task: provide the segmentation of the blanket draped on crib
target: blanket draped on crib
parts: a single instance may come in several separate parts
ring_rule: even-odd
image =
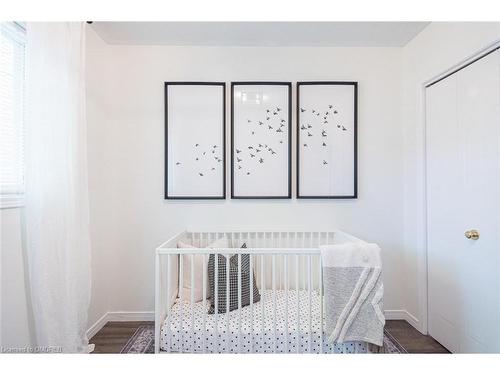
[[[362,341],[382,346],[383,342],[383,330],[385,323],[383,311],[383,285],[381,273],[381,264],[380,249],[376,244],[356,243],[352,242],[338,245],[328,245],[320,247],[323,267],[323,277],[325,320],[325,331],[330,343],[343,343],[349,341]]]

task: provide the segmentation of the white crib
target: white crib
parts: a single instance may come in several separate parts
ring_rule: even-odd
[[[155,352],[220,353],[339,353],[370,352],[370,346],[362,342],[338,344],[329,344],[323,336],[323,306],[322,269],[319,245],[363,241],[341,231],[325,232],[186,232],[178,234],[156,249],[155,306]],[[230,312],[228,308],[223,314],[218,313],[218,277],[215,277],[214,299],[216,307],[213,315],[207,315],[208,306],[206,274],[209,254],[215,254],[215,275],[218,274],[218,256],[238,254],[238,308]],[[203,270],[202,281],[203,297],[201,302],[195,303],[193,287],[189,296],[183,296],[183,262],[190,257],[191,271],[191,286],[195,285],[195,255],[203,255]],[[241,288],[241,254],[249,254],[251,291],[254,278],[262,299],[255,304],[250,292],[250,305],[242,307]],[[227,238],[230,248],[208,248],[209,244],[223,237]],[[226,306],[229,306],[230,283],[226,282]],[[179,241],[197,247],[193,248],[177,248]],[[226,267],[227,277],[229,281],[229,267]],[[240,248],[244,242],[247,248]]]

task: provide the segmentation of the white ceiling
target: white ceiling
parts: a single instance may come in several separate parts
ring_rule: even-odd
[[[396,47],[403,46],[427,26],[428,22],[94,22],[92,26],[105,42],[112,44],[175,45],[180,46],[326,46],[339,47],[343,46],[370,47]]]

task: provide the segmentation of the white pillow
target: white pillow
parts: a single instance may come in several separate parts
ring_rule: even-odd
[[[194,286],[191,285],[191,261],[192,257],[191,254],[183,254],[183,280],[182,284],[183,300],[190,302],[191,300],[191,290],[194,289],[194,303],[199,302],[203,300],[203,259],[204,255],[200,254],[194,254]],[[223,237],[213,242],[206,247],[210,248],[229,248],[229,244],[227,238]],[[206,277],[205,279],[206,291],[206,298],[208,299],[209,295],[208,272],[208,268],[205,273]],[[177,247],[180,248],[196,248],[196,247],[182,242],[178,242]],[[208,267],[208,256],[204,266]],[[180,296],[180,281],[179,283],[179,298]]]

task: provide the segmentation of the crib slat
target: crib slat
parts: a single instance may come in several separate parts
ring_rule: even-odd
[[[250,278],[250,308],[251,312],[250,323],[250,353],[253,353],[253,348],[254,344],[253,337],[254,333],[253,320],[254,311],[253,304],[253,292],[254,288],[253,277],[253,257],[251,253],[249,256]]]
[[[318,271],[318,282],[319,288],[318,286],[319,294],[320,322],[319,327],[320,353],[321,355],[323,352],[323,287],[322,272],[322,268],[321,257],[318,257],[319,270]]]
[[[278,290],[282,290],[282,270],[280,265],[278,263],[277,272],[277,284]],[[282,248],[282,231],[278,232],[277,245],[278,248]]]
[[[215,257],[215,269],[214,273],[215,283],[214,289],[215,299],[215,346],[215,353],[219,353],[218,342],[219,344],[218,335],[218,311],[219,307],[218,292],[219,277],[218,276],[218,265],[219,261],[218,260],[219,254],[215,254],[214,259]]]
[[[288,353],[289,347],[289,337],[288,316],[289,302],[288,297],[289,299],[288,286],[288,256],[284,254],[284,273],[285,295],[285,347],[285,353]]]
[[[202,275],[203,279],[202,282],[203,308],[205,312],[206,300],[206,295],[207,295],[206,290],[207,286],[206,283],[206,274],[207,270],[206,263],[206,255],[203,255],[202,263],[203,269]],[[203,313],[203,321],[202,342],[202,352],[205,353],[206,341],[205,342],[206,330],[206,313]]]
[[[160,314],[161,316],[160,309],[160,282],[161,278],[160,273],[160,257],[157,252],[155,255],[155,318],[154,335],[155,339],[154,343],[154,349],[155,353],[159,353],[160,327],[159,325],[160,321]],[[168,330],[167,333],[168,335]]]
[[[309,298],[308,302],[309,316],[308,314],[309,322],[309,353],[312,353],[312,271],[312,256],[308,255],[307,259],[308,275],[308,290]]]
[[[229,353],[230,351],[230,321],[229,317],[230,307],[230,264],[228,257],[224,255],[225,259],[226,271],[226,352]]]
[[[264,270],[265,256],[261,254],[261,307],[261,341],[263,344],[264,338],[264,326],[265,312],[264,308],[265,302],[265,277],[264,273],[265,269]]]
[[[190,301],[191,309],[191,321],[192,343],[192,348],[191,353],[194,353],[195,347],[195,340],[194,338],[195,336],[194,331],[195,333],[194,325],[195,321],[194,304],[194,292],[195,288],[194,283],[194,259],[195,255],[191,253],[191,271],[190,269],[191,276],[191,297]]]
[[[167,334],[167,352],[170,352],[171,342],[170,322],[171,310],[171,297],[170,272],[171,274],[170,265],[171,267],[170,262],[171,255],[167,255],[166,257],[167,281],[167,319],[166,325],[167,329],[166,336]],[[160,344],[158,340],[158,345]]]
[[[242,345],[241,338],[242,335],[241,331],[242,323],[242,279],[241,281],[242,274],[241,253],[238,253],[238,320],[238,353],[241,353],[241,349]]]
[[[302,232],[302,244],[301,246],[303,250],[306,246],[306,232]],[[303,288],[304,292],[306,290],[306,286],[307,280],[305,277],[302,277]],[[305,274],[305,270],[303,269],[307,266],[306,265],[304,261],[301,263],[301,267],[304,271],[304,275]]]
[[[296,262],[295,263],[296,291],[296,306],[297,310],[296,311],[297,319],[296,326],[297,330],[296,337],[296,352],[300,354],[300,325],[299,294],[299,255],[296,255],[295,258]]]
[[[179,288],[180,320],[180,351],[182,354],[183,350],[183,293],[183,269],[184,257],[181,253],[179,256]]]
[[[280,235],[280,247],[285,248],[286,248],[287,244],[286,246],[285,232]],[[284,289],[284,271],[282,268],[280,272],[281,274],[279,281],[280,279],[280,289]],[[281,255],[281,259],[285,258],[285,255]]]
[[[276,353],[276,335],[277,337],[276,328],[276,281],[275,276],[276,272],[276,255],[272,255],[272,277],[273,299],[273,353]]]

